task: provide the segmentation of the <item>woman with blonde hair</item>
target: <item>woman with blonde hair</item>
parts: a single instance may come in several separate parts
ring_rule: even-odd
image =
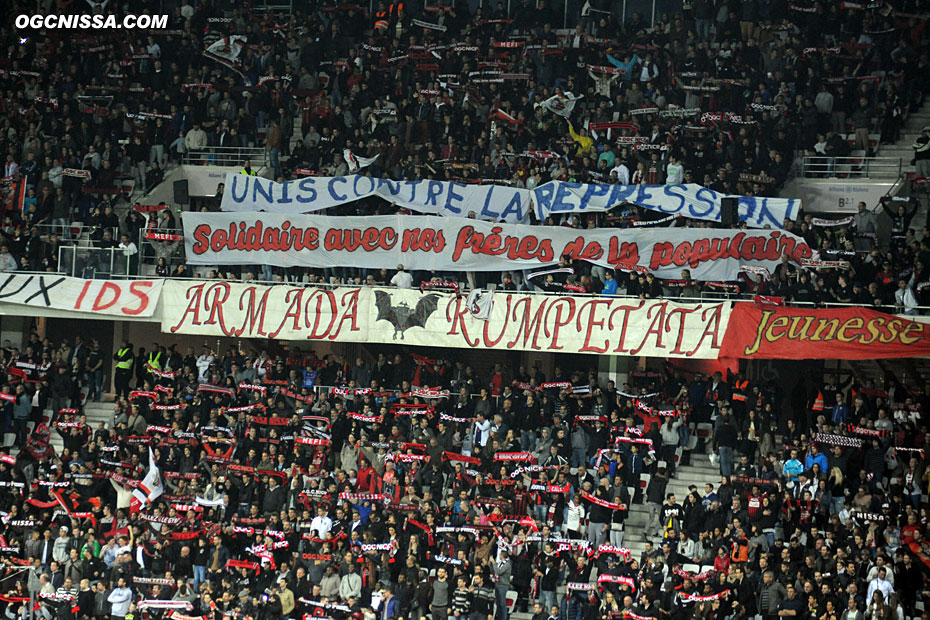
[[[828,487],[832,497],[831,510],[831,514],[839,514],[845,503],[845,497],[844,476],[839,467],[833,467],[830,470],[827,480]]]
[[[613,593],[607,590],[600,606],[599,613],[602,620],[608,620],[614,616],[619,610],[619,605],[615,598]]]

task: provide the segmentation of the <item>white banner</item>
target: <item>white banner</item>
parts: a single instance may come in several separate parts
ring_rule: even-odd
[[[653,186],[589,184],[552,181],[530,190],[498,185],[473,185],[454,182],[426,180],[400,182],[357,175],[342,177],[308,177],[279,184],[260,177],[228,173],[221,207],[224,212],[311,213],[371,196],[376,196],[419,213],[458,217],[473,217],[481,220],[527,223],[531,209],[541,223],[550,215],[607,211],[627,202],[654,211],[708,221],[720,221],[722,194],[695,184]],[[794,199],[739,196],[739,219],[752,228],[782,228],[785,219],[796,219],[802,201]]]
[[[722,198],[729,196],[695,184],[665,185],[656,186],[644,185],[612,185],[559,182],[546,183],[532,190],[532,198],[537,218],[542,221],[549,215],[606,211],[627,202],[658,212],[702,220],[720,222]],[[740,223],[744,221],[751,228],[783,228],[785,219],[795,220],[801,207],[801,201],[796,199],[735,196],[738,200],[738,215]]]
[[[372,196],[376,196],[419,213],[458,217],[475,217],[479,219],[515,223],[528,221],[530,205],[526,190],[499,185],[472,185],[460,183],[428,180],[398,182],[358,175],[342,177],[307,177],[282,183],[274,182],[260,177],[229,173],[227,177],[221,210],[231,212],[262,212],[289,214],[311,213]]]
[[[14,273],[0,275],[0,304],[5,303],[41,308],[128,317],[151,317],[157,305],[163,284],[163,280],[88,280],[56,275],[31,275]]]
[[[162,332],[170,333],[293,340],[399,343],[427,346],[599,354],[619,354],[716,359],[731,313],[730,303],[689,305],[661,300],[642,301],[607,297],[582,297],[495,293],[488,322],[470,314],[465,298],[451,293],[424,293],[409,289],[379,288],[340,288],[333,289],[280,285],[273,286],[211,281],[187,282],[167,280],[162,309]]]
[[[660,278],[678,279],[683,268],[690,268],[692,278],[703,281],[736,281],[743,266],[764,267],[772,271],[784,254],[796,265],[814,254],[802,238],[782,231],[747,231],[694,228],[660,228],[577,230],[565,227],[495,224],[468,219],[402,215],[363,217],[237,213],[183,212],[187,263],[203,265],[272,265],[282,267],[353,267],[375,269],[403,264],[407,269],[446,271],[501,271],[509,269],[533,269],[554,264],[564,255],[609,267],[650,272]]]

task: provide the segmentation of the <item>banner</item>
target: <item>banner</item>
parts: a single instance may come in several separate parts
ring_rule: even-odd
[[[479,185],[445,181],[425,180],[397,182],[386,179],[355,175],[343,177],[308,177],[280,183],[256,176],[228,173],[221,209],[228,212],[259,212],[289,214],[311,213],[372,196],[376,196],[419,213],[458,217],[474,217],[480,220],[527,223],[531,209],[540,222],[550,215],[607,211],[625,203],[632,203],[650,210],[708,221],[720,222],[723,194],[696,184],[666,185],[621,185],[591,184],[551,181],[531,190],[498,185]],[[782,228],[785,219],[796,220],[802,202],[796,199],[737,196],[739,219],[752,228]]]
[[[620,354],[701,359],[717,359],[729,321],[730,304],[680,304],[670,301],[496,293],[489,321],[478,319],[468,310],[466,300],[451,293],[423,293],[410,289],[382,288],[349,288],[323,289],[300,286],[269,286],[209,281],[191,282],[167,281],[162,303],[162,331],[166,333],[347,342],[378,342],[439,347],[605,354]]]
[[[401,264],[411,270],[461,271],[500,271],[510,269],[530,269],[553,265],[564,255],[608,267],[648,271],[663,279],[679,279],[682,268],[689,268],[693,279],[701,281],[735,281],[744,267],[763,267],[772,272],[784,254],[795,264],[812,257],[812,250],[802,238],[783,231],[747,231],[694,228],[652,229],[604,229],[580,231],[565,227],[495,224],[462,218],[397,215],[364,217],[246,213],[183,212],[182,216],[188,265],[272,265],[280,267],[352,267],[376,269]]]
[[[721,357],[768,359],[864,359],[930,356],[930,325],[862,308],[811,309],[737,304],[733,310],[721,352]]]
[[[311,213],[372,196],[376,196],[419,213],[463,217],[471,215],[480,219],[516,223],[528,221],[530,207],[526,190],[499,185],[477,185],[431,180],[397,182],[385,179],[356,175],[341,177],[307,177],[282,183],[278,183],[256,176],[228,173],[220,209],[229,212],[257,212],[292,214]]]
[[[696,184],[665,185],[661,186],[637,185],[614,185],[571,183],[559,181],[546,183],[531,191],[537,217],[542,221],[548,216],[563,213],[607,211],[626,202],[654,211],[702,220],[720,222],[722,199],[728,196]],[[751,228],[765,228],[782,229],[785,219],[794,220],[797,216],[802,202],[796,199],[735,196],[738,200],[739,222],[745,222]]]
[[[75,312],[135,317],[152,317],[159,299],[163,282],[160,278],[153,280],[90,280],[54,275],[4,274],[0,279],[0,304],[10,304]]]

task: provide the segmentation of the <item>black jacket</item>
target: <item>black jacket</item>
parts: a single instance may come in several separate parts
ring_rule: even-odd
[[[723,424],[717,432],[715,439],[716,443],[719,447],[727,447],[735,449],[737,445],[738,437],[736,427],[731,423],[729,424]]]
[[[282,486],[277,486],[273,489],[269,488],[265,493],[263,500],[263,512],[266,514],[276,514],[284,507],[287,497],[287,490]]]

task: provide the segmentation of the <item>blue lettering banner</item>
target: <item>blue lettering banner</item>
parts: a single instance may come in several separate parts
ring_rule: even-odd
[[[306,177],[282,183],[274,182],[260,177],[228,173],[221,209],[230,212],[261,212],[291,214],[311,213],[368,197],[375,196],[420,213],[459,217],[470,217],[487,221],[514,223],[523,223],[529,220],[530,196],[525,189],[512,188],[504,185],[475,185],[433,180],[399,181],[356,175],[341,177]]]
[[[294,214],[311,213],[372,196],[376,196],[419,213],[511,223],[528,223],[531,212],[541,222],[551,215],[605,212],[628,202],[659,213],[716,222],[720,222],[722,200],[726,195],[695,184],[667,185],[621,185],[591,184],[551,181],[533,189],[516,188],[503,185],[482,185],[433,180],[399,181],[355,175],[343,177],[306,177],[283,183],[277,183],[260,177],[229,173],[221,205],[222,211]],[[784,220],[795,220],[802,204],[798,199],[737,196],[739,220],[752,228],[783,228]]]

